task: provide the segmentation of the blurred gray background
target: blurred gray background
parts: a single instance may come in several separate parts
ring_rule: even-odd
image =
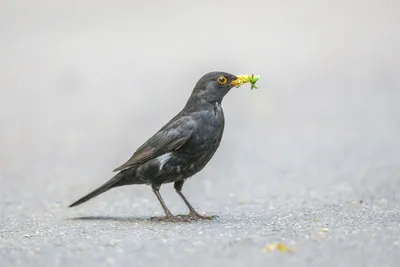
[[[273,264],[307,266],[398,266],[399,260],[400,182],[400,4],[399,0],[371,1],[135,1],[95,1],[89,0],[51,1],[1,0],[0,8],[0,259],[8,265],[36,266],[119,265],[135,262],[142,267],[157,264],[212,266],[226,263],[232,266]],[[218,152],[206,168],[184,186],[184,193],[200,212],[220,215],[219,222],[176,225],[150,223],[145,219],[163,213],[149,186],[137,186],[115,189],[71,210],[65,207],[112,176],[111,170],[126,161],[139,146],[182,108],[196,82],[204,74],[215,69],[237,74],[260,74],[259,89],[251,91],[248,85],[232,90],[223,102],[226,119],[224,139]],[[291,243],[301,249],[294,256],[264,255],[260,252],[263,246],[276,241]],[[187,210],[170,185],[162,187],[162,193],[173,213],[183,213]],[[330,228],[328,238],[310,242],[314,230],[322,227]],[[69,220],[85,215],[87,220]],[[107,245],[114,239],[119,245]]]

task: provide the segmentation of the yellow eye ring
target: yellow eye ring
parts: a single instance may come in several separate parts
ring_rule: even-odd
[[[222,85],[226,83],[227,82],[227,78],[223,76],[219,76],[221,77],[218,77],[217,82]]]

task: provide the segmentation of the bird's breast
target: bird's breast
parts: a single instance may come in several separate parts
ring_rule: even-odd
[[[158,166],[157,170],[158,172],[161,168],[163,173],[167,173],[171,176],[177,176],[185,178],[189,177],[200,171],[208,163],[215,153],[219,146],[224,129],[224,115],[220,103],[208,106],[191,113],[191,116],[195,122],[195,128],[192,133],[191,137],[187,140],[183,146],[169,154],[162,156],[157,159]]]
[[[203,141],[205,145],[210,144],[221,139],[224,128],[224,115],[223,110],[220,103],[216,103],[212,110],[208,110],[202,117],[201,123],[198,126],[198,130],[201,134],[200,138]]]
[[[224,128],[224,116],[222,108],[220,104],[216,104],[213,108],[202,112],[198,115],[197,122],[197,126],[189,142],[188,141],[187,151],[193,158],[195,164],[206,164],[210,159],[213,155],[219,146],[223,134]]]

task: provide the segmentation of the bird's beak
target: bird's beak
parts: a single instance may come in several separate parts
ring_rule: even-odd
[[[229,85],[236,87],[240,87],[242,84],[250,82],[251,84],[251,89],[256,88],[255,84],[259,79],[260,77],[261,76],[252,74],[253,75],[237,75],[235,79],[230,82]]]

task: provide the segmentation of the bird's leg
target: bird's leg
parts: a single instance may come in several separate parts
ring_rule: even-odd
[[[157,184],[153,184],[152,187],[153,191],[157,197],[165,213],[165,216],[159,217],[151,217],[151,220],[167,222],[186,222],[190,220],[187,218],[183,218],[172,215],[165,203],[160,193],[159,194],[160,187],[161,186]]]
[[[217,217],[218,216],[204,216],[199,214],[192,206],[188,201],[181,191],[184,183],[184,180],[182,180],[174,183],[174,187],[178,195],[180,196],[187,206],[190,212],[188,215],[179,217],[188,217],[193,220],[203,219],[206,220],[211,220]]]
[[[177,221],[175,216],[173,216],[171,212],[170,212],[163,199],[159,192],[160,188],[160,185],[156,184],[153,184],[152,187],[154,193],[158,199],[165,213],[165,216],[161,217],[154,217],[150,218],[153,220],[162,221]]]

